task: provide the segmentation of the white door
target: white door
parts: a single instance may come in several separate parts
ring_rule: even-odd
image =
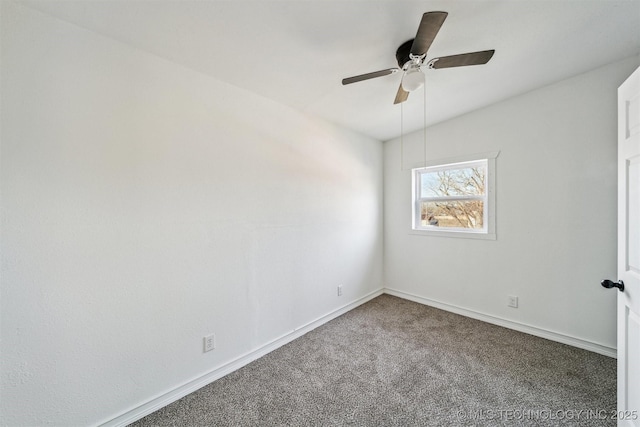
[[[617,342],[618,360],[618,388],[617,392],[618,426],[640,426],[640,67],[618,88],[618,278],[624,283],[624,291],[618,292],[617,314],[618,330]]]

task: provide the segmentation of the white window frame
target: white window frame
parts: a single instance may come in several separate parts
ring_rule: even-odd
[[[428,162],[425,166],[412,169],[412,209],[411,234],[429,236],[496,240],[495,211],[496,207],[495,196],[495,176],[496,162],[499,152],[491,152],[468,156],[462,156],[454,158],[444,159]],[[444,170],[480,166],[486,166],[485,187],[485,194],[478,196],[423,197],[421,197],[421,183],[420,176],[424,173],[431,173]],[[451,227],[425,226],[421,225],[421,201],[442,201],[445,200],[483,200],[483,229],[455,228]]]

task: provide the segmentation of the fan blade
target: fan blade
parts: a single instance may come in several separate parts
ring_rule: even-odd
[[[394,101],[394,105],[397,104],[404,102],[408,99],[409,93],[410,92],[405,91],[402,86],[402,82],[398,89],[395,100]]]
[[[435,69],[456,67],[461,66],[465,66],[486,64],[492,57],[495,51],[496,50],[485,50],[487,51],[482,51],[449,56],[437,58],[434,58],[430,68],[435,68]]]
[[[342,84],[345,85],[365,80],[383,76],[395,73],[400,70],[397,68],[392,68],[390,69],[382,70],[365,74],[360,75],[347,78],[342,80]]]
[[[428,12],[423,14],[416,36],[411,47],[410,53],[418,56],[425,55],[439,31],[448,14],[447,12]]]

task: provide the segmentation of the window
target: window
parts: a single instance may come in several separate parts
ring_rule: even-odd
[[[498,153],[490,153],[472,160],[458,160],[442,164],[437,164],[412,170],[413,182],[413,218],[412,225],[413,231],[419,234],[427,234],[443,236],[475,238],[495,239],[495,202],[494,179],[495,159]]]

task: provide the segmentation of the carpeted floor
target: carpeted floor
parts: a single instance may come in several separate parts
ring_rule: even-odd
[[[616,422],[611,417],[616,407],[616,363],[615,359],[461,316],[387,295],[382,295],[231,374],[132,424],[138,426],[461,426],[527,425],[615,426]]]

